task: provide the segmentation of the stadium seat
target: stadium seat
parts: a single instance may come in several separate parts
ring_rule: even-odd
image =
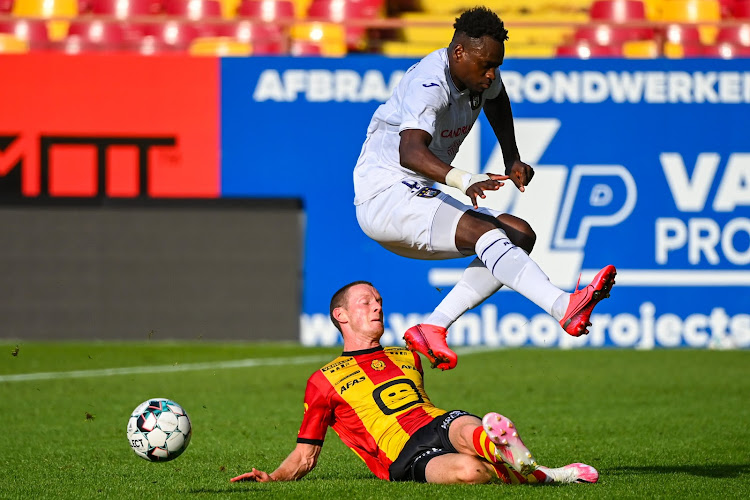
[[[725,26],[720,29],[717,35],[716,43],[729,43],[743,47],[750,47],[750,23],[735,25]]]
[[[189,54],[196,56],[216,56],[220,57],[233,56],[249,56],[252,52],[252,46],[248,43],[239,41],[230,37],[199,37],[192,41],[189,47]]]
[[[346,55],[347,51],[344,28],[338,24],[317,22],[302,22],[292,26],[290,30],[290,39],[291,45],[290,52],[294,55],[315,55],[316,50],[321,56],[332,57],[338,57]]]
[[[285,31],[281,26],[274,24],[259,23],[248,20],[241,20],[231,23],[225,23],[215,27],[214,32],[216,36],[230,37],[241,42],[252,45],[252,55],[276,55],[289,53],[289,42],[288,37]]]
[[[380,12],[376,4],[353,0],[314,0],[307,12],[307,18],[325,22],[343,23],[345,27],[346,43],[349,50],[361,51],[367,48],[367,30],[366,21],[380,17]],[[355,24],[358,22],[363,24]]]
[[[11,34],[4,33],[0,33],[0,54],[17,54],[29,52],[29,47],[26,41]]]
[[[659,44],[656,40],[629,40],[622,43],[622,53],[625,58],[630,59],[654,59],[661,56],[661,48]]]
[[[661,16],[661,21],[681,23],[699,23],[702,21],[710,21],[717,22],[721,20],[720,6],[717,0],[665,0],[662,5]],[[717,30],[716,26],[700,26],[699,30],[702,43],[707,44],[712,44],[716,38]]]
[[[622,57],[622,47],[619,45],[602,45],[590,44],[584,41],[580,41],[575,43],[562,45],[556,48],[556,57],[563,57],[584,59],[597,58],[617,58]]]
[[[162,12],[162,4],[160,0],[91,0],[91,13],[99,15],[115,16],[118,19],[126,19],[135,16],[145,16],[159,14]]]
[[[134,25],[118,21],[112,21],[100,19],[87,19],[79,18],[71,22],[66,40],[67,43],[73,45],[77,43],[87,51],[112,51],[121,50],[131,45],[143,36],[143,32]]]
[[[264,22],[275,22],[281,19],[287,19],[290,24],[295,15],[295,7],[292,1],[288,0],[242,0],[237,9],[237,16],[239,17],[263,21]]]
[[[0,33],[8,34],[24,41],[30,50],[45,50],[49,45],[50,41],[48,31],[47,23],[43,20],[23,19],[7,19],[5,20],[0,20]]]
[[[167,15],[183,17],[192,21],[207,20],[218,20],[222,18],[222,14],[221,3],[217,0],[164,0],[164,11]]]
[[[156,40],[153,45],[158,50],[163,52],[169,50],[182,52],[186,52],[193,40],[201,36],[212,36],[216,34],[208,25],[192,23],[187,21],[170,20],[162,22],[144,25],[144,35],[154,37]]]
[[[734,3],[732,10],[733,17],[737,19],[750,19],[750,0],[739,0]]]
[[[646,19],[645,4],[640,0],[594,0],[591,5],[589,11],[590,18],[593,20],[604,20],[619,23]]]
[[[40,18],[48,19],[56,18],[47,22],[49,38],[54,41],[63,39],[67,33],[68,21],[61,20],[58,18],[75,18],[78,14],[78,0],[14,0],[12,14],[17,17]]]
[[[590,7],[590,16],[592,21],[606,21],[616,24],[646,22],[647,20],[645,8],[645,4],[640,0],[595,0]],[[619,40],[620,43],[631,40],[649,40],[654,38],[655,31],[644,24],[643,26],[614,26],[610,25],[610,33],[605,35],[612,40]]]

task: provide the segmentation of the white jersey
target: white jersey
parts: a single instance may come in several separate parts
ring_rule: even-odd
[[[399,152],[400,132],[409,129],[419,129],[428,132],[433,137],[428,149],[447,165],[453,161],[461,144],[473,126],[486,100],[496,98],[502,89],[502,83],[498,70],[491,86],[480,95],[471,94],[469,90],[458,91],[450,76],[447,49],[443,48],[428,55],[408,70],[389,99],[376,110],[368,127],[367,136],[354,171],[355,205],[359,205],[375,196],[394,184],[406,179],[414,179],[429,187],[435,182],[401,165]]]

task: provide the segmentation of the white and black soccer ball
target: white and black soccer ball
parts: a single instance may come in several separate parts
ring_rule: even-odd
[[[127,437],[131,447],[138,456],[146,460],[154,462],[161,462],[173,460],[183,453],[188,446],[192,435],[192,431],[190,419],[184,409],[174,401],[163,398],[152,398],[140,404],[133,410],[127,425]]]

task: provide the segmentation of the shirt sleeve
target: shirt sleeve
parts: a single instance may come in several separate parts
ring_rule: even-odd
[[[297,442],[322,446],[328,426],[333,423],[333,409],[329,403],[325,393],[315,384],[315,377],[320,372],[318,372],[309,378],[305,392],[304,403],[305,410],[301,426],[298,435]]]
[[[399,127],[399,133],[408,129],[416,129],[423,130],[434,136],[438,114],[448,105],[448,94],[439,82],[427,80],[414,80],[409,84],[401,104],[401,123]]]

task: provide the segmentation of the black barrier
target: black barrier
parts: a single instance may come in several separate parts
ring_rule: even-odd
[[[98,198],[76,199],[33,198],[29,199],[0,199],[0,229],[3,236],[0,248],[0,319],[0,338],[25,340],[70,339],[164,340],[168,339],[207,340],[298,340],[301,297],[303,218],[301,202],[295,199],[126,199]]]

